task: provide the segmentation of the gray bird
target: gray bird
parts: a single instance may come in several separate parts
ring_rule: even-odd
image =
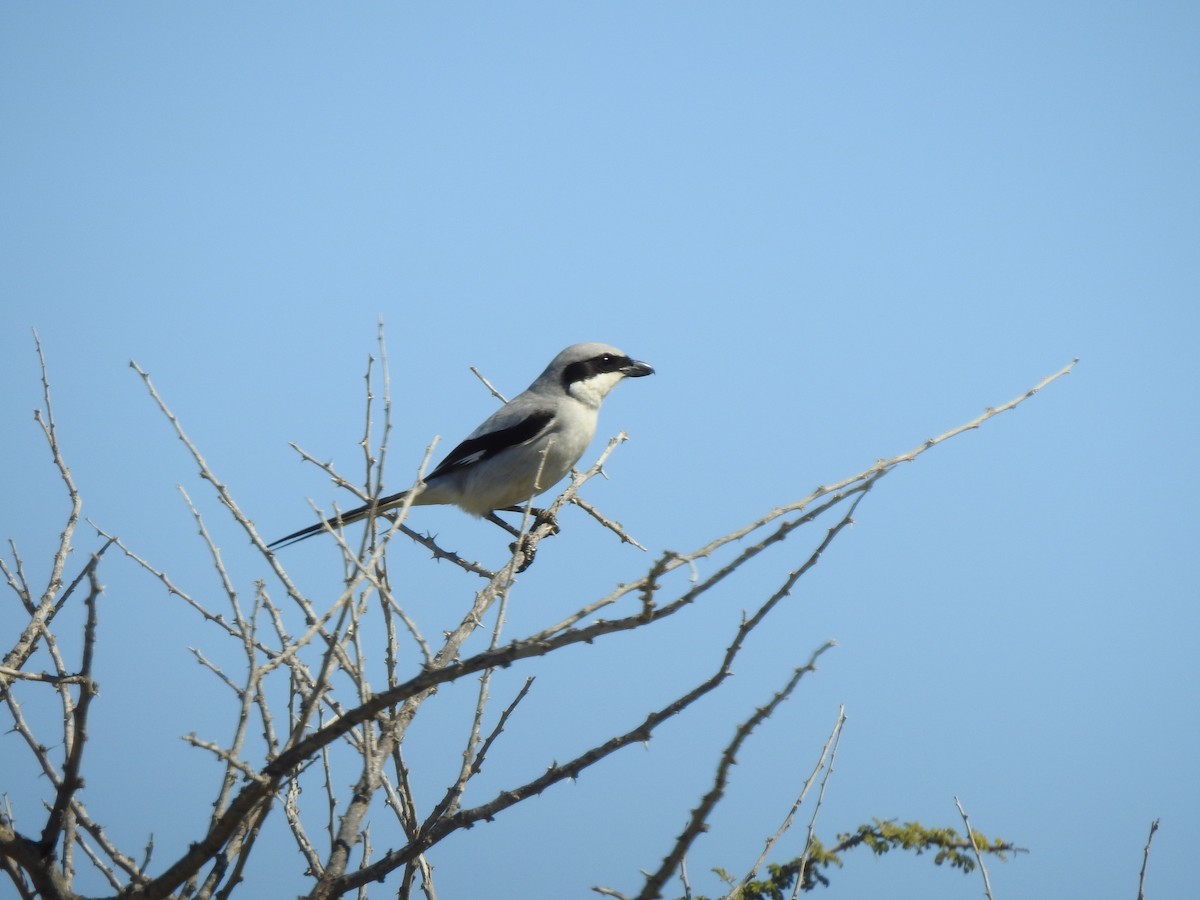
[[[413,493],[411,505],[454,504],[477,517],[521,504],[549,489],[562,479],[578,461],[593,438],[602,401],[621,379],[654,374],[654,368],[602,343],[580,343],[569,346],[557,355],[531,386],[492,414],[431,471],[420,488],[393,494],[278,539],[268,546],[274,549],[309,538],[330,528],[349,524],[400,506]]]

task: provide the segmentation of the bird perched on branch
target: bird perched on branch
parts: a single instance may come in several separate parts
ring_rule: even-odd
[[[380,498],[376,503],[361,506],[278,539],[268,546],[274,550],[342,525],[352,523],[403,505],[412,493],[411,505],[453,504],[478,517],[523,503],[558,483],[578,461],[593,438],[602,401],[623,378],[651,375],[655,369],[603,343],[580,343],[569,346],[557,355],[531,386],[492,414],[428,474],[422,486]]]

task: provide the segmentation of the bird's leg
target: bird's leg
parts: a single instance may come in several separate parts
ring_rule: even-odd
[[[513,536],[518,538],[522,535],[519,530],[498,516],[495,511],[487,513],[484,518],[500,527]],[[516,508],[507,508],[506,511],[520,511]]]
[[[551,533],[557,534],[560,530],[555,518],[548,510],[535,507],[531,507],[530,512],[534,520],[534,526],[545,523],[552,526]],[[520,531],[497,515],[495,510],[483,517],[507,531],[515,537],[520,537]],[[500,509],[500,511],[519,513],[524,513],[526,508],[519,506],[511,506]]]

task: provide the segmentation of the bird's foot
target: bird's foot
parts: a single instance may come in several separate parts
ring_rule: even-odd
[[[519,574],[527,570],[534,560],[538,544],[543,537],[548,537],[559,533],[560,529],[553,515],[547,510],[534,508],[530,510],[534,521],[529,531],[522,533],[513,528],[493,513],[488,516],[518,538],[508,547],[513,556],[523,557],[516,571]]]

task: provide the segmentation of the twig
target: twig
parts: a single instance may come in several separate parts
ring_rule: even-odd
[[[236,697],[242,694],[242,686],[238,685],[227,675],[223,671],[220,666],[208,659],[199,648],[193,647],[189,647],[188,649],[199,664],[203,667],[207,669],[219,679]]]
[[[264,806],[259,808],[246,829],[243,837],[236,848],[233,867],[225,881],[225,886],[213,894],[215,900],[227,900],[232,894],[243,882],[245,867],[248,863],[254,845],[261,832],[263,823],[270,807]],[[211,880],[214,890],[217,885],[217,880],[215,876]],[[221,875],[226,875],[222,870]]]
[[[78,840],[79,845],[95,868],[101,872],[110,886],[118,891],[123,887],[113,868],[104,861],[97,850],[86,840]]]
[[[71,540],[78,522],[82,504],[82,500],[63,457],[59,446],[46,363],[39,337],[35,329],[33,333],[41,376],[45,414],[40,410],[35,410],[34,418],[41,427],[51,450],[53,461],[67,490],[71,503],[71,508],[55,554],[47,589],[43,595],[43,603],[54,594],[61,582],[67,558],[71,550]],[[9,665],[13,665],[12,661],[6,660]]]
[[[792,898],[795,900],[805,880],[804,876],[815,841],[815,824],[821,808],[829,779],[833,773],[837,747],[840,743],[840,737],[846,720],[844,706],[839,708],[839,714],[833,730],[822,751],[822,763],[827,750],[829,754],[829,761],[822,778],[816,802],[808,823],[804,849]]]
[[[61,675],[45,672],[26,672],[0,665],[0,679],[7,680],[17,680],[46,683],[55,685],[74,684],[87,684],[87,678],[79,674]]]
[[[17,595],[22,605],[30,616],[36,616],[37,608],[32,599],[32,591],[24,571],[23,561],[15,541],[10,537],[8,543],[13,559],[14,568],[10,569],[5,560],[0,556],[0,570],[4,575],[9,586]]]
[[[833,773],[834,758],[838,755],[838,745],[841,741],[841,731],[846,722],[846,706],[838,707],[838,716],[817,760],[816,766],[804,781],[804,785],[780,827],[767,844],[754,866],[742,880],[743,887],[753,878],[772,847],[792,826],[792,822],[818,774],[825,770],[821,780],[821,790],[817,792],[817,800],[809,820],[809,828],[804,840],[804,851],[800,856],[800,866],[792,896],[793,900],[804,882],[804,870],[808,867],[809,855],[815,836],[817,816],[820,812],[829,778]]]
[[[529,676],[525,681],[522,687],[511,703],[504,709],[495,727],[483,742],[472,763],[471,768],[472,775],[477,774],[481,771],[484,760],[489,750],[503,729],[507,721],[519,703],[525,698],[535,680],[534,676]]]
[[[434,561],[446,560],[468,572],[478,575],[486,579],[494,578],[496,573],[475,562],[465,559],[455,552],[442,549],[431,536],[423,535],[406,525],[401,525],[399,529],[405,536],[431,551]],[[389,514],[385,512],[384,517],[390,518]]]
[[[1143,859],[1139,876],[1137,900],[1145,900],[1145,894],[1144,887],[1149,857],[1154,836],[1159,827],[1160,819],[1156,818],[1152,822],[1150,826],[1148,838],[1143,853]]]
[[[199,749],[203,749],[208,751],[231,767],[240,772],[246,779],[262,781],[262,776],[250,765],[234,757],[232,753],[215,742],[203,740],[193,733],[184,737],[185,742]]]
[[[508,402],[506,397],[494,387],[490,381],[474,366],[469,366],[470,370],[482,383],[493,397],[503,404]]]
[[[318,467],[330,477],[336,487],[343,488],[353,493],[360,503],[367,503],[370,499],[370,495],[364,492],[353,482],[340,475],[334,468],[332,462],[321,461],[294,442],[289,442],[289,446],[300,456],[302,460]]]
[[[79,573],[59,595],[54,592],[60,585],[53,582],[47,593],[43,595],[36,607],[32,607],[27,600],[29,593],[15,545],[12,545],[17,571],[14,576],[1,561],[0,565],[10,584],[21,597],[31,617],[29,624],[24,628],[16,644],[4,657],[2,665],[8,669],[20,669],[36,649],[38,641],[42,636],[50,634],[49,624],[72,596],[79,585],[85,580],[114,541],[110,537],[89,559]],[[14,578],[20,578],[20,584],[15,583]]]
[[[87,722],[91,701],[98,689],[91,679],[92,666],[96,641],[97,599],[102,590],[93,565],[89,570],[89,591],[85,601],[87,611],[80,674],[85,679],[74,712],[74,724],[73,739],[68,744],[62,775],[46,825],[41,835],[40,846],[44,854],[49,855],[62,833],[70,805],[75,794],[82,786],[81,770],[83,753],[87,740]]]
[[[385,338],[383,317],[379,317],[377,336],[377,343],[379,348],[382,376],[384,420],[382,435],[379,445],[378,459],[376,470],[381,476],[385,468],[387,452],[390,445],[390,438],[392,430],[392,400],[390,390],[390,365]]]
[[[292,779],[288,783],[284,793],[283,805],[284,814],[298,848],[305,861],[309,871],[316,877],[321,872],[322,866],[319,855],[308,836],[300,813],[299,802],[300,787],[297,779]]]
[[[431,663],[433,655],[429,644],[412,618],[395,599],[390,590],[380,593],[381,606],[385,619],[385,626],[393,632],[395,631],[392,621],[393,616],[399,618],[420,650],[423,662],[426,666]],[[389,633],[388,646],[388,686],[393,686],[398,682],[396,653],[397,649],[395,635]]]
[[[392,748],[391,757],[396,776],[396,786],[385,780],[383,785],[388,793],[388,802],[393,808],[406,836],[410,839],[415,835],[417,826],[416,817],[416,802],[409,776],[409,770],[404,760],[401,744],[395,743]]]
[[[603,526],[618,536],[623,543],[628,543],[645,552],[647,548],[627,533],[620,522],[609,519],[601,513],[591,503],[578,497],[574,497],[571,502],[587,513]]]
[[[978,863],[984,884],[985,894],[988,900],[993,900],[993,895],[991,890],[989,876],[980,848],[970,824],[967,814],[956,795],[954,801],[963,821],[968,840]]]
[[[371,432],[373,423],[372,410],[374,399],[372,373],[374,359],[369,356],[364,377],[364,389],[365,393],[363,435],[360,444],[363,455],[365,474],[364,482],[368,488],[368,496],[379,496],[379,485],[373,485],[371,481],[382,477],[376,474],[375,458],[372,452]],[[368,540],[370,528],[364,529],[363,537],[364,543]],[[381,443],[381,447],[386,448],[386,436]],[[377,336],[378,341],[382,339],[382,331]]]

